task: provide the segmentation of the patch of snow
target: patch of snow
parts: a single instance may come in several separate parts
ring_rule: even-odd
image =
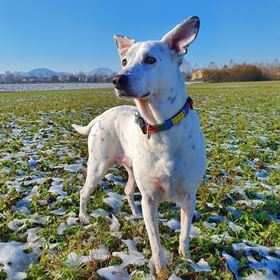
[[[267,275],[266,274],[267,279],[279,279],[280,277],[280,259],[272,257],[273,256],[267,256],[261,259],[261,261],[259,262],[252,257],[254,256],[248,256],[249,264],[250,267],[257,270],[261,269],[265,270]]]
[[[67,223],[63,222],[62,222],[58,227],[57,231],[58,235],[62,235],[64,231],[65,230],[78,223],[78,218],[74,217],[70,215],[67,219],[66,222]]]
[[[15,219],[11,220],[8,224],[8,228],[13,231],[17,231],[16,232],[21,230],[25,228],[26,226],[26,219]]]
[[[218,215],[219,214],[213,213],[207,217],[208,220],[213,221],[224,222],[226,219],[226,217]]]
[[[0,264],[2,264],[4,272],[6,273],[9,279],[18,280],[25,279],[27,275],[25,273],[28,269],[28,268],[31,263],[36,264],[38,260],[40,252],[40,248],[38,246],[34,241],[38,239],[35,233],[41,228],[36,228],[28,230],[28,234],[27,243],[24,243],[12,241],[4,243],[0,243]],[[30,247],[32,248],[32,252],[28,253],[23,252]]]
[[[53,178],[53,180],[51,184],[51,187],[49,188],[49,192],[54,194],[58,194],[63,197],[66,197],[67,195],[67,194],[64,190],[63,192],[62,185],[62,179],[57,178]]]
[[[77,163],[73,164],[61,164],[55,167],[58,168],[62,168],[66,171],[70,172],[71,173],[75,173],[79,171],[84,169],[84,167],[82,163]]]
[[[116,176],[111,173],[109,173],[105,175],[105,177],[108,181],[112,181],[115,185],[124,185],[124,181],[122,177],[120,176]]]
[[[241,278],[238,277],[238,269],[239,261],[235,258],[228,254],[224,251],[223,253],[222,251],[222,255],[225,259],[230,270],[234,275],[237,280]]]
[[[120,224],[117,218],[112,214],[110,215],[112,215],[110,228],[110,232],[119,232],[120,226]]]
[[[110,192],[106,194],[109,196],[105,198],[104,197],[102,201],[109,205],[113,210],[114,213],[120,212],[119,211],[123,203],[123,199],[126,197],[123,195],[121,195],[114,192]]]
[[[89,254],[91,258],[96,260],[99,261],[105,261],[109,259],[110,257],[110,253],[107,248],[106,246],[102,245],[97,249],[94,249],[89,252]]]
[[[110,184],[107,182],[103,180],[102,179],[99,183],[100,186],[106,191],[111,188]]]
[[[164,224],[167,226],[171,229],[177,231],[175,230],[180,230],[180,221],[174,218],[171,219]]]
[[[259,170],[255,172],[255,176],[256,176],[258,180],[268,180],[268,175],[266,171],[264,170]]]
[[[280,224],[280,218],[279,220],[278,216],[274,215],[270,215],[272,214],[268,215],[269,218],[279,224]]]
[[[49,222],[50,216],[41,216],[37,213],[34,214],[29,216],[29,221],[34,222],[38,224],[40,224],[44,225],[48,223]]]
[[[200,219],[201,215],[199,211],[197,210],[195,210],[193,214],[193,221],[198,221]]]
[[[190,238],[195,238],[201,236],[201,230],[197,227],[193,225],[191,225],[190,236]]]
[[[47,180],[46,178],[38,177],[34,176],[33,179],[28,180],[24,180],[24,186],[27,186],[36,184],[36,185],[45,183]]]
[[[270,251],[271,251],[271,248],[264,246],[260,245],[254,246],[250,246],[244,243],[235,243],[231,245],[233,246],[234,251],[238,251],[241,250],[247,255],[249,255],[250,252],[256,252],[260,255],[266,257],[264,256],[268,256]]]
[[[237,218],[241,216],[243,213],[243,212],[239,210],[234,207],[230,206],[229,205],[226,209],[233,215],[233,217]]]
[[[263,204],[264,202],[264,201],[256,199],[249,199],[245,200],[237,200],[236,203],[240,204],[245,205],[251,208],[255,208],[259,205]]]
[[[234,223],[230,221],[228,223],[229,227],[231,230],[236,232],[241,231],[245,231],[243,227],[242,229],[242,227],[237,225]]]
[[[60,216],[64,215],[66,212],[66,208],[63,206],[61,206],[61,207],[50,212],[53,213],[55,215]]]
[[[109,217],[109,213],[105,210],[101,208],[95,210],[93,210],[90,215],[91,216],[95,218],[100,217]]]
[[[124,266],[117,265],[115,266],[111,266],[102,268],[98,270],[97,269],[97,274],[107,280],[131,280],[131,278],[127,272],[123,267]]]
[[[231,237],[226,230],[223,234],[217,235],[216,234],[211,236],[211,241],[215,243],[218,243],[222,241],[226,241],[231,239]]]
[[[244,278],[246,280],[269,280],[267,279],[272,280],[277,280],[274,278],[275,279],[271,278],[267,278],[267,276],[265,276],[262,272],[258,271],[254,273],[253,273],[250,275]]]
[[[206,205],[210,208],[214,208],[216,206],[212,203],[210,203],[206,202]]]
[[[135,244],[134,240],[127,239],[129,240],[121,240],[127,245],[129,252],[129,254],[126,254],[122,252],[113,252],[112,255],[115,256],[116,256],[122,259],[122,263],[121,265],[122,267],[126,267],[127,265],[132,264],[138,265],[140,266],[145,264],[146,263],[146,259],[144,258],[143,254],[138,251]]]
[[[215,223],[209,223],[208,221],[204,221],[203,224],[204,226],[211,229],[215,228],[217,224]]]
[[[65,261],[63,262],[68,266],[74,268],[78,268],[81,264],[86,262],[90,260],[88,256],[81,256],[74,252],[70,252],[72,253],[69,253]]]
[[[35,156],[32,156],[27,162],[27,166],[31,168],[35,169],[38,163],[38,161]]]
[[[170,280],[181,280],[181,278],[176,276],[176,274],[174,273],[167,279]]]
[[[10,190],[14,188],[18,191],[21,192],[23,191],[23,189],[20,182],[16,180],[14,181],[6,181],[5,184],[7,186],[8,190]]]
[[[198,263],[196,263],[192,261],[190,261],[189,265],[197,272],[207,272],[211,271],[211,269],[209,265],[204,259],[200,259]]]

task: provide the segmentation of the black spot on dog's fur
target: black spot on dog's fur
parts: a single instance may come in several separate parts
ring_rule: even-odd
[[[167,100],[168,100],[171,105],[174,103],[177,97],[176,94],[175,96],[171,97],[173,96],[169,96]]]

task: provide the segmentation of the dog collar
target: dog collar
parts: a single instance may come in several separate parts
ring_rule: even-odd
[[[176,114],[172,117],[164,121],[163,123],[159,124],[152,125],[148,124],[138,111],[135,114],[135,121],[141,129],[143,133],[148,135],[148,139],[150,138],[150,134],[162,131],[167,130],[181,122],[185,117],[188,114],[189,110],[193,109],[193,101],[191,97],[188,97],[186,102],[181,110]]]

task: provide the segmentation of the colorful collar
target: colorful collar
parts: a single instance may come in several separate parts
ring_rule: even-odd
[[[159,124],[152,125],[148,124],[140,114],[138,111],[135,114],[135,121],[139,126],[144,134],[148,134],[148,138],[149,138],[151,133],[155,133],[161,131],[169,129],[182,121],[188,113],[190,109],[193,109],[193,101],[191,97],[188,97],[186,102],[181,110],[176,114],[172,117],[164,121],[163,123]]]

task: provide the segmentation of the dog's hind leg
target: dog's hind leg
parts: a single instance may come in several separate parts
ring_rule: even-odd
[[[106,162],[102,161],[97,161],[90,153],[88,161],[87,174],[86,181],[81,191],[80,192],[80,205],[79,218],[80,222],[84,224],[88,224],[89,222],[89,217],[87,214],[87,204],[90,198],[91,193],[94,191],[98,183],[99,183],[103,176],[106,170]]]
[[[133,216],[141,216],[141,213],[139,209],[136,205],[134,199],[134,194],[136,186],[135,177],[134,179],[133,169],[125,165],[124,166],[128,174],[128,179],[127,184],[124,190],[126,197],[131,209]]]
[[[190,259],[189,242],[189,238],[192,221],[194,211],[196,202],[195,195],[186,195],[184,199],[181,202],[181,230],[179,242],[179,253],[182,257],[186,259]]]
[[[93,192],[97,185],[103,177],[108,168],[114,163],[117,156],[117,146],[112,142],[114,142],[112,137],[109,137],[109,128],[105,127],[101,121],[105,122],[101,115],[94,120],[96,120],[96,124],[92,126],[89,134],[88,143],[88,151],[87,174],[86,181],[80,193],[80,207],[79,216],[80,222],[85,224],[89,223],[89,217],[87,214],[87,204],[90,198],[91,193]]]

